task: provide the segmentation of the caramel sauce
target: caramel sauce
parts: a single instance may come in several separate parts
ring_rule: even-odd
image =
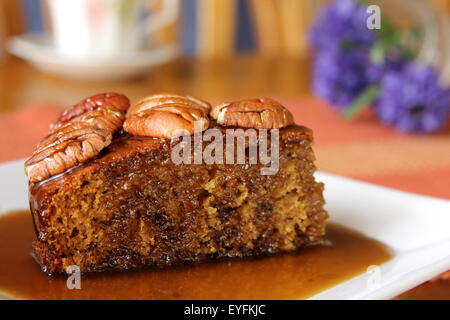
[[[306,248],[296,253],[279,255],[256,259],[222,261],[193,266],[165,269],[154,269],[143,271],[111,274],[81,275],[81,290],[68,290],[65,277],[50,277],[41,272],[39,267],[31,256],[31,243],[35,238],[31,216],[28,211],[17,211],[0,216],[0,292],[13,297],[33,299],[299,299],[306,298],[366,271],[368,265],[381,264],[391,257],[389,250],[385,245],[358,233],[337,225],[328,225],[327,237],[334,245]]]

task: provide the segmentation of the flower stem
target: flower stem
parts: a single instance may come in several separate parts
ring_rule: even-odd
[[[365,89],[342,113],[342,117],[347,120],[351,120],[355,118],[361,111],[367,107],[373,102],[374,102],[378,95],[380,89],[378,84],[372,84]]]

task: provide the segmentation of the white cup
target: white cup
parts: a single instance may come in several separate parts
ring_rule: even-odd
[[[151,8],[155,4],[156,0],[47,0],[53,29],[54,43],[58,51],[65,55],[75,57],[107,57],[116,56],[122,53],[138,50],[148,45],[152,32],[176,20],[178,12],[178,0],[163,0],[161,8],[157,13],[150,13]]]

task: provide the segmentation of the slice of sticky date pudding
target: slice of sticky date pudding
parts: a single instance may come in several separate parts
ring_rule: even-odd
[[[296,250],[302,247],[321,243],[328,215],[324,209],[323,184],[316,182],[313,175],[315,171],[311,129],[295,124],[289,111],[273,99],[254,99],[221,104],[211,108],[210,104],[194,97],[171,94],[153,95],[130,107],[128,98],[120,94],[108,93],[87,98],[61,114],[24,166],[29,182],[30,206],[38,237],[33,243],[34,253],[44,272],[50,274],[65,273],[67,266],[76,265],[83,272],[118,271],[155,266],[162,267],[225,258],[256,256]]]

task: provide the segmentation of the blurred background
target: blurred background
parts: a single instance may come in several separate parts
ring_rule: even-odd
[[[91,95],[102,92],[119,92],[127,95],[133,103],[150,94],[166,92],[194,95],[214,103],[238,99],[268,96],[278,99],[291,110],[297,123],[309,126],[314,130],[318,169],[406,191],[450,199],[450,130],[448,124],[450,109],[450,0],[178,0],[0,0],[0,162],[29,156],[37,143],[48,131],[48,127],[61,110]],[[407,294],[403,298],[450,298],[450,281],[442,280],[448,275]],[[371,30],[366,24],[372,3],[378,5],[383,17],[380,30]]]
[[[57,57],[52,61],[65,77],[56,77],[36,71],[23,62],[29,62],[43,68],[47,67],[46,51],[50,45],[47,40],[53,41],[54,46],[55,25],[50,8],[51,1],[39,0],[1,0],[0,15],[1,53],[3,62],[0,83],[0,110],[12,109],[32,101],[51,99],[66,105],[90,94],[107,90],[124,92],[133,100],[154,92],[171,91],[196,95],[209,99],[279,94],[294,96],[309,92],[309,51],[307,37],[308,26],[321,1],[231,0],[178,0],[174,21],[150,32],[146,40],[148,45],[137,59],[143,59],[141,64],[137,63],[137,76],[125,77],[110,81],[107,73],[103,78],[91,70],[87,71],[91,76],[83,76],[83,81],[73,80],[70,64],[63,53],[55,54],[56,46],[51,49]],[[29,33],[37,35],[35,39],[20,43],[15,52],[26,59],[21,61],[7,53],[8,39]],[[148,1],[151,21],[153,13],[157,14],[171,1]],[[88,0],[100,6],[89,8],[93,15],[101,15],[101,7],[117,1],[113,0]],[[167,47],[166,58],[162,59],[149,51]],[[119,66],[106,63],[105,69],[112,69]],[[91,57],[87,57],[85,62],[89,67]],[[80,17],[79,24],[84,23]]]
[[[320,0],[181,0],[73,0],[71,5],[58,0],[0,0],[0,51],[1,61],[0,88],[0,110],[13,109],[30,102],[50,99],[67,106],[83,96],[106,90],[123,91],[133,100],[153,92],[172,91],[202,96],[206,99],[233,98],[264,95],[279,95],[291,97],[310,93],[311,50],[308,39],[308,31],[313,20],[328,1]],[[397,21],[407,12],[411,2],[420,1],[426,2],[441,14],[450,12],[450,0],[394,0],[390,1],[372,1],[381,4],[383,10],[395,8]],[[102,51],[94,44],[105,38],[103,50],[108,51],[109,57],[95,57],[95,51]],[[50,76],[29,67],[25,61],[48,73],[64,75],[60,77]],[[126,26],[136,21],[127,21],[127,11],[129,19],[144,22],[134,29]],[[137,32],[147,28],[147,22],[159,22],[146,32]],[[138,45],[128,43],[126,49],[120,47],[131,37],[141,37],[130,41]],[[91,51],[91,55],[73,49],[78,46]],[[119,12],[119,21],[108,21],[115,12]],[[8,54],[8,47],[11,52],[25,60],[17,59]],[[101,33],[102,23],[109,33]],[[90,32],[91,42],[83,42]],[[429,19],[435,19],[435,13],[429,13]]]

